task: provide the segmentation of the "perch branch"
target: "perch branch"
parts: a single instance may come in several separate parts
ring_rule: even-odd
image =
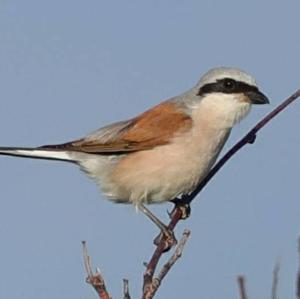
[[[150,282],[146,285],[144,285],[143,292],[143,299],[149,299],[153,298],[156,292],[161,284],[162,281],[170,270],[174,265],[178,259],[182,256],[183,250],[190,235],[190,231],[188,230],[184,230],[183,235],[181,239],[176,247],[175,251],[169,259],[163,266],[157,277],[153,278],[151,282]]]
[[[83,252],[84,264],[86,271],[87,275],[86,282],[92,285],[95,290],[97,293],[100,299],[112,299],[107,291],[105,284],[105,282],[99,270],[100,269],[96,269],[96,273],[94,274],[92,270],[91,261],[91,259],[88,253],[87,246],[85,241],[82,241],[83,248]]]
[[[153,276],[155,272],[158,263],[162,255],[165,251],[165,243],[162,238],[162,240],[161,241],[156,248],[149,262],[148,264],[147,262],[146,270],[144,274],[143,290],[143,294],[147,294],[147,288],[152,285]],[[168,229],[173,230],[181,218],[182,216],[182,210],[180,209],[175,209],[173,212],[172,217],[168,226]]]

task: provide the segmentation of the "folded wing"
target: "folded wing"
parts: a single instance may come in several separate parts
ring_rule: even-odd
[[[172,138],[178,134],[189,130],[192,125],[192,121],[189,115],[178,109],[174,103],[170,102],[164,102],[145,112],[139,116],[130,120],[116,123],[102,128],[96,131],[84,138],[63,144],[53,145],[46,145],[39,148],[44,149],[49,149],[77,151],[81,152],[98,154],[113,153],[123,153],[150,149],[156,146],[161,145],[168,144]]]

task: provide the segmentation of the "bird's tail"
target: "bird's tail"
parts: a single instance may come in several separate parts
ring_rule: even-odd
[[[0,155],[15,156],[28,158],[45,159],[52,160],[56,160],[72,162],[76,162],[76,160],[75,159],[71,157],[69,152],[61,149],[55,149],[44,147],[31,148],[13,147],[0,147]]]

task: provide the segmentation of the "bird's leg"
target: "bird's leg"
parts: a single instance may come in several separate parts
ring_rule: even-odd
[[[181,212],[181,216],[180,219],[183,220],[187,219],[190,216],[191,212],[191,208],[189,203],[185,203],[184,201],[175,199],[175,200],[170,201],[174,204],[174,207],[172,211],[168,213],[171,219],[178,208]]]
[[[141,203],[138,205],[138,209],[152,221],[161,231],[160,235],[154,239],[154,244],[157,245],[161,242],[162,238],[165,242],[165,251],[169,250],[172,246],[174,246],[177,242],[176,238],[175,238],[173,230],[170,229],[156,216],[147,208]]]

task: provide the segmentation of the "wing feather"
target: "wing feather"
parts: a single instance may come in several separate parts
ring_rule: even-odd
[[[92,133],[84,138],[63,144],[42,146],[42,148],[52,148],[98,154],[113,153],[123,153],[150,149],[156,146],[170,143],[171,138],[182,132],[189,130],[191,128],[192,122],[191,117],[177,108],[173,102],[163,102],[135,118],[125,121],[115,123],[102,128]]]

